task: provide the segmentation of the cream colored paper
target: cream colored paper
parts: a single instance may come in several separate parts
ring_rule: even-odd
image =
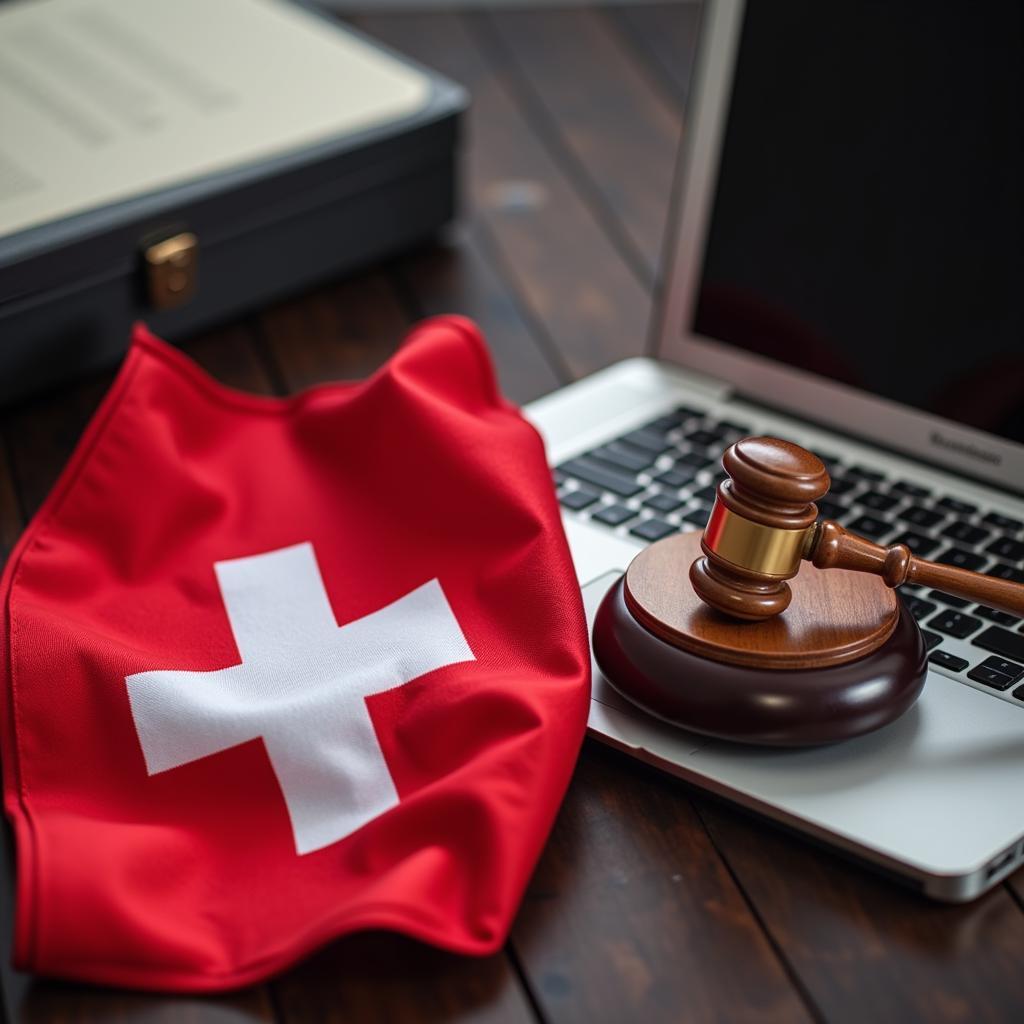
[[[0,236],[387,121],[415,111],[425,103],[429,84],[425,77],[317,18],[280,0],[23,0],[0,6]]]

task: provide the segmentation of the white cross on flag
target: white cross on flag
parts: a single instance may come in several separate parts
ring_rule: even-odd
[[[365,383],[324,386],[286,400],[246,395],[219,386],[179,353],[138,328],[124,366],[61,478],[6,564],[1,737],[6,805],[17,845],[15,962],[33,973],[135,987],[200,991],[239,987],[278,971],[337,935],[363,929],[392,929],[455,951],[482,954],[500,948],[568,781],[587,720],[590,655],[579,594],[540,437],[496,390],[487,350],[474,326],[457,317],[422,324],[386,366]]]
[[[339,841],[397,803],[398,795],[378,743],[364,699],[451,664],[474,658],[436,578],[380,610],[339,628],[334,617],[310,543],[255,556],[217,563],[214,567],[242,663],[212,672],[156,670],[126,677],[132,710],[149,774],[166,771],[254,739],[263,739],[288,809],[299,855]]]

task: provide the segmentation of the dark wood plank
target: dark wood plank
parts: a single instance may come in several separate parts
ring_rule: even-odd
[[[397,347],[415,320],[445,313],[456,313],[474,318],[485,334],[503,393],[521,404],[559,387],[568,377],[568,372],[557,373],[558,352],[545,352],[510,287],[483,255],[483,244],[472,224],[454,226],[447,239],[419,248],[399,258],[390,268],[370,271],[281,303],[261,313],[257,322],[271,364],[281,372],[281,384],[288,392],[329,380],[362,378],[376,370]]]
[[[702,8],[699,0],[682,0],[675,3],[630,4],[608,8],[603,11],[629,41],[635,50],[642,65],[653,80],[679,109],[683,110],[689,94],[692,66],[695,55]]]
[[[92,415],[113,380],[113,371],[87,378],[59,391],[13,409],[4,417],[3,428],[7,441],[13,479],[20,504],[26,516],[34,515],[53,485]]]
[[[764,1021],[797,1022],[809,1017],[760,928],[715,851],[682,786],[621,755],[588,742],[581,757],[565,803],[529,888],[513,931],[514,946],[537,1001],[544,1013],[557,1021]]]
[[[63,984],[38,982],[29,986],[21,1003],[13,1008],[12,1024],[48,1024],[59,1021],[63,1024],[89,1024],[93,1022],[129,1021],[133,1024],[248,1024],[252,1022],[273,1022],[275,1018],[267,990],[263,987],[226,995],[193,998],[152,995]]]
[[[440,1021],[479,1024],[526,1024],[535,1020],[527,999],[503,954],[481,959],[454,956],[395,935],[375,933],[347,937],[335,943],[275,983],[277,1006],[287,1021],[305,1022],[400,1021],[404,1024]]]
[[[116,371],[109,370],[12,409],[4,418],[3,427],[11,457],[11,470],[21,504],[28,515],[33,515],[49,492],[91,417],[109,388]],[[266,391],[269,385],[262,367],[253,352],[251,338],[243,326],[234,326],[199,336],[183,345],[183,349],[222,381],[232,386],[255,391]]]
[[[1024,913],[1024,868],[1021,868],[1012,875],[1006,884],[1009,890]]]
[[[492,66],[461,18],[448,14],[429,15],[382,15],[355,19],[359,27],[468,86],[474,98],[468,121],[465,175],[469,219],[480,223],[500,255],[502,272],[513,285],[532,322],[539,326],[549,344],[557,347],[573,375],[582,375],[621,358],[643,352],[651,304],[648,289],[635,275],[578,190],[578,184],[556,159],[522,108],[514,87],[515,69]]]
[[[1024,1002],[1024,973],[1020,969],[1020,951],[1024,946],[1024,912],[1002,885],[969,906],[937,903],[715,801],[701,800],[700,812],[715,842],[799,980],[829,1022],[872,1022],[1018,1021]]]
[[[182,350],[208,373],[223,384],[246,392],[268,395],[274,393],[275,387],[264,361],[258,356],[254,342],[254,331],[246,325],[241,324],[204,334],[190,340],[182,345]]]
[[[515,82],[522,101],[554,150],[568,167],[620,248],[649,285],[656,281],[682,124],[681,111],[655,84],[610,21],[594,11],[579,9],[557,11],[537,9],[501,11],[473,16],[471,23],[485,43],[495,48],[497,58],[516,71]]]
[[[0,828],[0,891],[2,898],[0,905],[0,991],[2,995],[3,1017],[5,1024],[17,1024],[21,1016],[20,1010],[33,979],[29,975],[13,970],[12,955],[14,940],[14,898],[16,883],[14,872],[15,854],[13,831],[5,817]]]
[[[554,346],[546,346],[543,331],[529,320],[529,313],[523,308],[505,276],[496,269],[498,258],[477,221],[470,219],[452,231],[448,241],[410,254],[396,265],[398,277],[416,317],[453,313],[469,316],[478,323],[487,339],[503,394],[521,405],[552,390],[569,380],[570,374]]]
[[[372,373],[393,353],[417,318],[454,311],[477,319],[488,339],[503,388],[512,399],[524,402],[557,386],[562,382],[538,348],[508,288],[478,256],[478,242],[459,231],[454,245],[437,244],[408,254],[397,263],[393,274],[377,269],[276,305],[261,314],[258,322],[268,353],[289,392],[330,380],[358,380]]]
[[[23,527],[22,515],[15,492],[12,466],[5,447],[0,446],[0,565],[4,564],[8,555]]]
[[[360,379],[372,373],[394,352],[415,320],[450,311],[474,317],[486,335],[504,392],[515,401],[525,402],[563,383],[552,367],[552,361],[539,349],[517,303],[503,279],[480,256],[480,241],[469,228],[455,231],[451,244],[438,244],[415,251],[397,262],[393,274],[377,269],[279,304],[261,313],[258,323],[269,357],[279,371],[286,390],[293,391],[325,381]]]
[[[410,319],[391,280],[382,271],[373,271],[279,304],[263,312],[258,319],[259,329],[267,352],[285,389],[290,392],[331,380],[363,379],[377,369],[397,347],[407,331]]]

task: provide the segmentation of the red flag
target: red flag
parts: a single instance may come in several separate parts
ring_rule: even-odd
[[[31,972],[141,987],[208,991],[246,984],[280,969],[336,935],[363,928],[394,929],[452,950],[483,955],[501,945],[567,783],[583,735],[588,701],[589,653],[580,599],[541,442],[532,428],[498,394],[486,348],[472,323],[444,317],[419,326],[389,364],[363,384],[318,387],[288,400],[250,396],[222,387],[140,327],[121,371],[54,490],[22,538],[5,571],[3,762],[6,806],[17,844],[16,964]]]

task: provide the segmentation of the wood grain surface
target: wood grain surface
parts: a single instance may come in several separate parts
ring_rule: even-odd
[[[900,610],[894,592],[875,576],[839,570],[826,571],[805,565],[790,582],[794,600],[785,612],[756,625],[727,617],[707,607],[690,586],[689,567],[702,554],[700,533],[691,532],[669,537],[645,549],[630,563],[625,578],[626,601],[633,613],[647,629],[670,644],[715,661],[758,668],[791,669],[817,668],[845,664],[878,649],[891,636]]]
[[[5,876],[2,982],[6,1019],[31,1022],[479,1021],[1020,1021],[1024,1004],[1024,873],[967,907],[944,907],[708,798],[698,791],[588,741],[505,950],[486,961],[452,957],[394,937],[361,934],[337,942],[272,982],[219,998],[181,999],[65,984],[17,975],[10,967],[10,859]],[[689,3],[586,10],[370,15],[354,19],[361,29],[463,82],[474,95],[466,135],[463,213],[457,226],[429,246],[273,306],[187,343],[185,349],[225,383],[257,392],[286,393],[326,379],[363,376],[388,358],[409,323],[426,314],[451,310],[475,317],[487,332],[502,384],[511,398],[524,402],[587,372],[648,350],[652,297],[659,284],[668,196],[665,186],[679,139],[700,8]],[[111,377],[103,374],[0,413],[0,547],[7,549],[55,480]]]

